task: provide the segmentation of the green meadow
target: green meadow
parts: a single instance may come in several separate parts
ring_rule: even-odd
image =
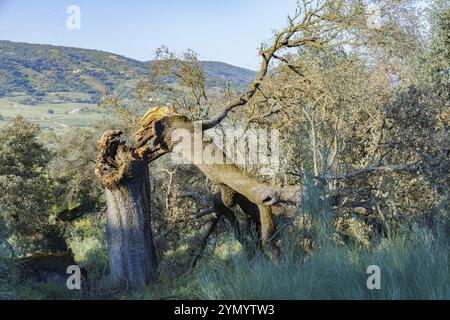
[[[107,113],[95,104],[75,103],[46,104],[38,105],[26,105],[14,102],[4,99],[0,99],[0,126],[6,124],[11,119],[17,116],[22,116],[29,121],[40,125],[45,130],[49,130],[59,132],[69,128],[80,127],[89,127],[101,120],[107,117]]]

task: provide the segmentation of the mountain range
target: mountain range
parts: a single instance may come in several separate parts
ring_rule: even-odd
[[[131,93],[136,82],[149,74],[150,66],[155,61],[139,61],[115,54],[102,51],[59,46],[13,42],[0,40],[0,98],[5,98],[25,104],[70,102],[97,103],[105,89],[127,95]],[[200,61],[205,73],[208,88],[223,87],[228,81],[237,89],[244,89],[254,78],[257,72],[223,63],[214,61]]]

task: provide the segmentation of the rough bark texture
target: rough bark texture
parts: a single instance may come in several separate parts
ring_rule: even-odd
[[[149,173],[147,157],[138,154],[135,149],[128,146],[120,139],[121,131],[107,131],[99,142],[100,151],[96,171],[106,189],[108,220],[107,226],[108,240],[108,248],[110,261],[111,279],[115,286],[137,288],[148,284],[156,280],[156,259],[151,230]]]

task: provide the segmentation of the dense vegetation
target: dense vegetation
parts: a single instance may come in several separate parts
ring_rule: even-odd
[[[348,9],[355,1],[327,0],[322,9],[300,2],[299,29],[292,18],[287,27],[274,36],[274,45],[265,44],[261,51],[263,55],[276,47],[271,56],[275,61],[268,66],[248,100],[243,102],[240,85],[212,90],[208,85],[208,73],[191,50],[180,56],[165,48],[158,49],[156,60],[132,93],[132,99],[113,93],[103,96],[99,104],[116,116],[112,121],[104,120],[89,128],[74,128],[61,135],[50,134],[19,116],[0,129],[0,299],[165,299],[170,298],[245,299],[450,299],[450,197],[450,1],[436,0],[419,13],[415,1],[380,1],[385,12],[381,29],[367,28],[365,17]],[[198,166],[175,163],[168,155],[150,163],[152,233],[158,264],[158,280],[144,288],[112,287],[111,282],[106,227],[108,215],[104,187],[94,173],[98,153],[97,142],[107,129],[120,129],[127,143],[132,142],[146,107],[157,106],[157,101],[149,102],[156,92],[166,97],[178,114],[192,121],[209,119],[232,101],[238,100],[237,107],[228,113],[222,128],[253,128],[278,129],[280,133],[280,170],[268,170],[267,165],[246,163],[240,168],[247,176],[276,185],[299,186],[301,197],[295,205],[282,203],[271,208],[277,228],[271,242],[280,252],[275,258],[260,248],[261,231],[253,225],[241,208],[234,208],[225,215],[207,211],[224,189],[223,184],[205,177]],[[65,285],[67,264],[76,264],[83,266],[83,290],[70,292]],[[369,265],[378,265],[381,271],[381,290],[369,290],[366,284]],[[133,68],[127,69],[121,59],[117,68],[117,86],[134,79]],[[301,21],[304,16],[325,18],[315,23]],[[296,33],[297,37],[282,41],[278,49],[280,38]],[[300,43],[294,50],[284,47],[295,42]],[[311,33],[319,38],[311,42]]]

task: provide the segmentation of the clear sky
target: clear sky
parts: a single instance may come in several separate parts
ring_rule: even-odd
[[[270,38],[274,29],[279,29],[285,25],[287,15],[294,12],[296,0],[120,0],[41,0],[37,1],[23,0],[0,0],[0,39],[5,40],[60,45],[102,50],[112,52],[143,61],[152,59],[156,48],[163,44],[178,52],[189,48],[199,53],[202,60],[215,60],[253,69],[258,66],[258,49],[261,42]],[[70,16],[66,11],[69,5],[77,5],[81,11],[81,28],[74,30],[67,29],[67,20]]]

